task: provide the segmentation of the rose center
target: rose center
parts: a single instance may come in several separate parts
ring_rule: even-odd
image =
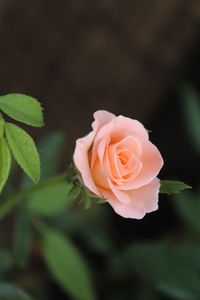
[[[122,156],[118,156],[119,160],[120,160],[121,164],[125,166],[127,163],[127,159],[126,158]]]

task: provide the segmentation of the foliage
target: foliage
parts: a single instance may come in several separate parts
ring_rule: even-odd
[[[184,183],[179,181],[166,180],[162,180],[161,183],[160,189],[160,193],[164,194],[168,194],[168,195],[172,194],[176,194],[183,190],[191,188],[191,187]]]
[[[187,191],[179,192],[190,187],[182,182],[176,181],[161,180],[160,193],[173,194],[171,200],[183,229],[182,237],[175,231],[168,236],[155,241],[141,240],[133,243],[132,238],[138,227],[143,225],[140,221],[124,220],[130,229],[120,235],[116,225],[119,220],[114,217],[105,199],[94,198],[82,184],[77,175],[72,164],[64,165],[59,163],[65,148],[66,138],[62,132],[53,132],[41,139],[36,146],[34,141],[26,131],[17,125],[6,121],[1,115],[0,124],[0,159],[1,163],[0,178],[1,201],[0,206],[0,218],[6,217],[0,229],[0,299],[5,300],[15,299],[20,300],[47,300],[62,299],[86,300],[105,299],[112,299],[161,300],[165,299],[196,300],[200,299],[200,246],[199,242],[200,224],[199,211],[200,205],[199,198],[200,192]],[[43,116],[41,106],[37,100],[28,96],[17,94],[11,94],[0,97],[0,110],[15,120],[29,125],[38,127],[43,125]],[[17,170],[16,165],[11,158],[11,154],[25,172],[18,180],[18,186],[14,185]],[[197,122],[187,117],[187,122],[193,122],[188,128],[197,128]],[[129,243],[122,243],[123,235],[131,237]],[[5,232],[12,236],[11,241],[7,239]],[[64,173],[57,175],[61,167]],[[61,295],[54,295],[54,290],[58,291]],[[198,134],[194,134],[194,139],[198,138]]]

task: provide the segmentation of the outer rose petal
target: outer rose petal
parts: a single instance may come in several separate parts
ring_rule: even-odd
[[[93,130],[97,132],[100,128],[108,123],[113,119],[117,117],[113,114],[107,111],[103,110],[98,110],[100,111],[96,111],[93,116],[94,116],[95,121],[92,124],[92,126]]]
[[[153,180],[147,185],[144,186],[138,189],[130,191],[126,191],[126,192],[130,197],[131,198],[129,203],[123,203],[118,200],[110,191],[104,190],[101,191],[105,198],[108,197],[108,201],[115,211],[115,212],[123,217],[128,218],[134,218],[139,219],[143,218],[146,213],[151,212],[157,210],[158,206],[158,197],[160,185],[158,177]]]
[[[101,196],[92,178],[91,172],[89,167],[88,156],[88,151],[92,144],[95,136],[95,131],[92,131],[86,136],[77,140],[74,154],[73,158],[76,166],[79,171],[80,172],[84,183],[88,188],[91,191],[97,195]]]
[[[113,114],[107,111],[103,110],[98,110],[100,111],[96,111],[93,115],[95,120],[94,121],[92,124],[92,126],[93,130],[97,133],[101,128],[107,124],[112,121],[112,119],[116,118],[117,117]],[[92,149],[92,157],[91,162],[91,166],[92,168],[95,161],[97,154],[97,145],[95,144]]]
[[[97,134],[95,138],[95,144],[105,136],[110,136],[114,138],[118,143],[118,141],[117,137],[121,136],[123,137],[135,135],[139,136],[144,139],[148,139],[148,132],[140,122],[136,120],[121,116],[118,116],[113,119],[107,124],[100,129],[97,133]]]

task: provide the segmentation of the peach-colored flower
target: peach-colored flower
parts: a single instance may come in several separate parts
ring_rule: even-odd
[[[157,210],[158,206],[158,197],[160,185],[157,175],[163,165],[163,159],[158,149],[149,141],[148,132],[139,121],[122,116],[117,116],[104,110],[93,113],[95,121],[92,124],[93,130],[86,136],[77,140],[74,155],[74,162],[81,175],[83,182],[88,189],[97,196],[105,198],[119,215],[128,218],[134,218],[138,219],[143,218],[146,213]]]

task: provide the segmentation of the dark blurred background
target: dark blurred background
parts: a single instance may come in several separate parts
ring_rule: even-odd
[[[16,92],[24,93],[37,98],[41,101],[44,108],[46,126],[38,132],[35,128],[31,133],[36,139],[54,130],[61,130],[66,133],[67,139],[65,156],[69,158],[74,148],[75,140],[89,131],[93,112],[99,109],[104,109],[140,120],[151,132],[151,140],[158,146],[165,160],[165,165],[160,175],[161,178],[178,179],[186,182],[195,188],[199,181],[199,152],[191,145],[184,120],[180,90],[184,82],[190,82],[198,91],[200,82],[200,37],[200,0],[142,0],[138,1],[132,0],[91,0],[0,0],[0,78],[1,94]],[[147,216],[142,221],[126,220],[112,213],[110,222],[118,233],[118,251],[126,245],[139,239],[151,240],[158,239],[165,234],[181,230],[178,218],[168,196],[160,196],[160,210]],[[99,266],[99,257],[92,253],[93,264]],[[106,288],[100,297],[107,299],[104,295]],[[66,167],[63,159],[62,170]],[[108,289],[114,288],[110,282]],[[128,296],[123,299],[134,299]]]

